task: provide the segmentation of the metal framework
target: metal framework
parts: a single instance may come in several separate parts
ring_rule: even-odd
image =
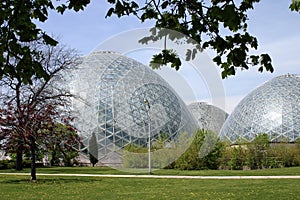
[[[300,76],[288,74],[276,77],[265,83],[250,93],[239,103],[225,123],[221,131],[221,138],[228,140],[232,143],[236,143],[238,141],[251,141],[259,134],[264,133],[268,134],[269,140],[272,142],[293,142],[300,138]]]
[[[219,133],[228,115],[225,111],[215,106],[211,105],[210,105],[204,102],[195,102],[190,104],[189,103],[188,107],[190,111],[193,115],[197,121],[200,128],[200,129],[209,130],[213,131],[216,135],[219,135]]]
[[[120,152],[128,145],[132,144],[143,147],[147,147],[149,131],[149,125],[151,128],[151,144],[162,137],[167,141],[176,141],[180,133],[184,132],[193,133],[196,128],[196,122],[188,110],[185,104],[171,87],[158,75],[150,68],[134,60],[117,53],[104,51],[102,52],[95,52],[83,58],[83,62],[73,77],[72,90],[79,98],[74,99],[73,107],[78,113],[78,119],[76,124],[81,133],[84,145],[83,150],[87,148],[92,132],[96,133],[98,145],[98,159],[101,161],[112,159],[116,159],[120,156]],[[149,105],[145,104],[144,99],[147,99]]]

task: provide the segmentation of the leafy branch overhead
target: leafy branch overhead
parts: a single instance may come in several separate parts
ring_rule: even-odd
[[[36,41],[42,41],[42,43],[53,46],[56,46],[58,42],[37,26],[35,22],[45,22],[48,18],[48,12],[51,10],[55,10],[60,13],[63,14],[65,10],[69,9],[77,11],[83,10],[85,6],[89,4],[91,0],[74,0],[62,1],[67,3],[62,3],[58,0],[56,0],[56,6],[54,6],[53,1],[49,0],[2,0],[0,4],[1,13],[0,18],[0,79],[2,79],[3,75],[8,75],[17,78],[26,84],[31,82],[31,77],[35,76],[35,77],[40,78],[49,79],[49,74],[44,70],[38,61],[41,56],[41,51],[30,49],[29,43]]]
[[[293,11],[299,12],[300,10],[300,0],[292,0],[292,2],[290,6],[290,9]]]
[[[197,45],[194,49],[187,50],[186,59],[188,60],[195,56],[195,52],[198,52],[204,49],[213,49],[216,53],[213,61],[222,68],[222,77],[224,78],[230,75],[234,75],[237,69],[248,69],[253,66],[258,66],[261,73],[264,69],[273,73],[273,68],[269,54],[253,55],[249,53],[250,49],[257,49],[258,45],[257,39],[248,33],[247,28],[247,11],[253,9],[254,3],[257,3],[261,0],[244,0],[240,1],[226,0],[185,0],[149,0],[144,3],[139,4],[135,1],[123,0],[108,0],[112,5],[107,14],[108,17],[114,14],[120,17],[127,15],[134,15],[143,22],[150,20],[155,20],[155,31],[151,30],[151,35],[143,38],[139,42],[146,43],[151,41],[155,41],[162,35],[168,36],[169,39],[177,41],[184,37],[191,38],[184,41]],[[155,68],[165,65],[171,62],[174,68],[179,69],[181,63],[178,62],[178,57],[175,52],[166,48],[159,54],[154,56],[151,63],[156,63]],[[176,31],[184,35],[179,38],[171,38],[171,34],[160,33],[168,29]],[[291,7],[292,10],[298,10],[294,7]],[[295,6],[300,7],[296,2]]]
[[[247,69],[252,66],[259,66],[259,71],[267,70],[272,72],[273,68],[271,62],[271,58],[267,54],[257,55],[250,55],[249,51],[258,47],[257,39],[247,32],[247,11],[253,9],[253,4],[261,2],[258,0],[242,0],[238,1],[232,0],[145,0],[141,1],[133,0],[107,0],[106,2],[112,4],[106,16],[115,15],[119,17],[130,15],[134,15],[142,22],[149,20],[155,21],[155,31],[151,30],[151,35],[142,39],[148,40],[152,39],[160,35],[166,29],[174,30],[188,37],[186,42],[194,44],[196,43],[196,47],[187,52],[187,59],[192,58],[198,52],[204,49],[212,48],[217,53],[213,60],[223,69],[222,76],[225,77],[235,74],[236,68]],[[37,22],[42,23],[47,20],[49,11],[54,11],[63,15],[66,10],[80,11],[90,4],[90,0],[69,0],[65,1],[55,0],[2,0],[0,4],[1,13],[0,18],[0,79],[5,75],[17,78],[24,83],[31,83],[31,77],[49,79],[49,74],[43,69],[38,61],[41,54],[38,50],[33,50],[29,48],[29,43],[35,41],[41,41],[45,44],[55,46],[58,42],[37,26]],[[162,52],[154,57],[152,63],[157,63],[160,67],[170,62],[173,68],[179,69],[181,62],[178,61],[178,57],[173,50],[165,48],[165,52]],[[296,12],[300,12],[300,0],[291,0],[290,10]],[[181,38],[170,38],[173,36],[167,35],[171,40],[181,40]]]

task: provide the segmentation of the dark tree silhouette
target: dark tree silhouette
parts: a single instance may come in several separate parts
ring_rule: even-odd
[[[94,132],[93,132],[91,137],[89,141],[89,155],[90,163],[91,161],[93,168],[95,165],[98,161],[98,145],[96,136]]]

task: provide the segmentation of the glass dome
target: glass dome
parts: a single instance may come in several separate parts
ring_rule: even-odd
[[[228,140],[232,143],[236,143],[238,141],[252,141],[258,134],[265,133],[267,134],[271,142],[294,142],[295,140],[300,138],[300,76],[296,75],[288,75],[290,74],[276,77],[265,83],[250,93],[240,102],[226,121],[220,133],[221,138]]]
[[[197,121],[200,128],[201,129],[209,130],[213,131],[216,135],[219,135],[219,133],[228,115],[226,112],[216,106],[210,105],[204,102],[195,102],[190,104],[187,106]]]
[[[88,144],[92,134],[95,133],[98,145],[98,159],[102,162],[122,162],[122,150],[127,146],[133,144],[140,147],[147,147],[149,128],[150,128],[152,144],[163,137],[165,141],[176,141],[181,133],[186,132],[190,135],[196,130],[196,122],[188,110],[185,104],[167,82],[165,81],[150,68],[134,60],[117,53],[104,51],[102,52],[95,52],[85,57],[82,63],[77,71],[72,84],[73,92],[78,97],[74,100],[73,107],[78,113],[78,118],[76,125],[80,132],[83,139],[84,148],[88,148]]]

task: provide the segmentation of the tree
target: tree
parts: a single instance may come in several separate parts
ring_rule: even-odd
[[[58,0],[57,1],[45,0],[2,0],[0,4],[1,13],[0,20],[0,80],[4,75],[14,77],[18,75],[23,83],[32,83],[32,76],[39,78],[49,79],[51,75],[45,70],[37,57],[42,52],[38,49],[33,49],[30,47],[30,43],[36,41],[40,41],[45,44],[54,46],[58,43],[54,38],[50,36],[41,29],[37,27],[36,22],[45,22],[48,18],[48,11],[53,10],[63,14],[65,10],[72,10],[76,11],[83,10],[86,5],[90,3],[90,0],[70,0],[62,2]]]
[[[258,134],[255,138],[251,143],[247,145],[247,147],[249,150],[249,160],[248,162],[250,167],[253,168],[257,168],[259,169],[267,166],[268,164],[267,153],[270,147],[270,143],[268,137],[268,135],[264,133],[260,133],[262,134]]]
[[[185,170],[206,169],[217,169],[219,165],[219,159],[222,157],[221,153],[223,150],[223,143],[216,136],[212,131],[208,130],[201,129],[196,132],[192,142],[188,148],[174,163],[169,166],[169,168],[176,168]],[[208,144],[211,139],[215,142]],[[203,152],[207,150],[209,152]],[[204,139],[208,138],[208,140]]]
[[[74,129],[74,128],[68,125],[60,123],[54,123],[55,126],[52,132],[47,135],[52,137],[47,137],[47,139],[43,144],[44,149],[43,147],[44,154],[49,154],[51,158],[50,161],[51,166],[58,165],[62,164],[60,159],[62,159],[64,166],[68,166],[71,167],[77,162],[76,157],[78,157],[79,153],[79,145],[81,144],[79,135],[77,133]]]
[[[264,69],[273,73],[273,67],[271,62],[271,58],[268,54],[254,55],[249,55],[249,49],[257,49],[258,45],[257,39],[249,34],[247,30],[248,25],[247,22],[248,18],[247,11],[253,9],[253,4],[261,1],[259,0],[244,0],[240,1],[228,0],[212,0],[208,1],[202,0],[190,0],[186,1],[178,0],[148,0],[144,3],[126,0],[108,0],[112,5],[107,14],[108,17],[114,14],[120,17],[128,15],[134,15],[142,22],[149,20],[155,20],[155,27],[151,29],[151,35],[140,39],[141,44],[168,38],[176,42],[190,43],[194,45],[194,49],[187,49],[186,56],[187,61],[194,58],[197,52],[203,51],[205,49],[211,48],[216,51],[216,56],[212,60],[222,68],[222,79],[230,75],[235,75],[236,69],[248,69],[253,66],[259,66],[258,70],[262,72]],[[154,55],[150,64],[155,69],[170,63],[172,67],[178,70],[181,65],[181,61],[176,53],[173,49],[168,49],[165,41],[163,50],[158,54]],[[293,0],[290,6],[291,10],[299,11],[300,5],[300,0]],[[174,30],[182,34],[173,34],[165,29]]]
[[[96,136],[94,132],[93,131],[92,136],[89,141],[89,153],[90,163],[91,161],[93,168],[94,166],[98,161],[98,145]]]
[[[152,40],[156,40],[167,36],[161,28],[165,28],[177,31],[189,37],[186,42],[196,42],[194,50],[187,50],[186,56],[187,60],[193,58],[197,52],[207,48],[211,48],[215,50],[217,54],[213,60],[223,69],[222,78],[235,74],[236,68],[247,69],[253,65],[260,65],[259,71],[267,70],[272,72],[273,70],[269,54],[253,55],[248,55],[250,47],[256,49],[258,45],[256,38],[250,35],[247,31],[247,11],[253,8],[253,4],[261,1],[259,0],[243,0],[239,1],[229,0],[172,0],[149,0],[143,1],[121,0],[107,0],[112,6],[108,11],[106,16],[110,16],[114,14],[120,17],[128,15],[134,15],[142,22],[149,20],[156,22],[155,26],[152,30],[152,35],[144,38],[140,41],[145,43]],[[0,5],[1,6],[0,29],[0,80],[4,74],[14,77],[18,74],[22,79],[23,83],[31,83],[31,76],[49,78],[49,73],[43,69],[35,56],[41,53],[37,49],[33,50],[25,43],[40,40],[44,43],[55,46],[58,42],[41,29],[37,27],[36,22],[45,22],[48,18],[48,11],[55,11],[62,14],[67,10],[72,10],[76,11],[83,10],[90,2],[90,0],[70,0],[62,2],[58,0],[32,0],[28,1],[20,0],[3,0]],[[166,48],[161,53],[154,55],[152,64],[157,67],[170,63],[174,68],[178,69],[181,64],[180,60],[174,51]],[[292,0],[290,10],[298,12],[300,9],[300,0]],[[221,35],[224,30],[230,31],[228,35]],[[185,38],[171,38],[178,41]],[[16,65],[15,60],[19,60]]]
[[[247,69],[251,66],[260,65],[259,71],[267,70],[272,72],[273,68],[271,64],[271,59],[268,54],[256,55],[248,55],[250,47],[256,49],[258,45],[256,38],[250,35],[247,31],[247,11],[253,8],[253,4],[260,0],[244,0],[239,3],[231,0],[217,0],[205,1],[191,0],[187,1],[177,0],[172,1],[164,0],[154,0],[146,1],[146,5],[140,5],[132,1],[120,0],[122,1],[111,1],[115,5],[108,11],[107,16],[114,14],[120,17],[129,14],[133,14],[143,22],[147,20],[155,20],[155,26],[151,31],[151,35],[143,38],[140,42],[145,43],[169,37],[171,40],[184,42],[196,45],[193,49],[188,49],[186,53],[186,61],[194,57],[196,53],[205,49],[210,48],[214,49],[217,54],[212,60],[222,68],[222,77],[224,78],[230,75],[234,75],[237,68]],[[151,62],[155,68],[171,63],[171,66],[178,70],[181,65],[179,58],[173,50],[167,48],[165,43],[164,51],[154,56]],[[188,37],[170,34],[166,29],[171,29],[183,34]],[[230,34],[224,34],[227,30]]]
[[[35,171],[35,159],[36,151],[41,144],[46,145],[47,142],[51,141],[51,138],[56,137],[55,132],[57,129],[57,123],[64,124],[71,131],[75,130],[70,124],[72,120],[72,114],[69,108],[71,94],[66,87],[62,87],[66,80],[66,73],[75,67],[79,62],[78,56],[74,50],[61,46],[54,47],[50,45],[44,45],[42,41],[33,42],[29,45],[32,50],[42,52],[34,58],[40,63],[42,67],[49,75],[49,79],[43,79],[33,75],[30,80],[31,84],[25,84],[23,78],[19,73],[14,76],[4,74],[0,82],[2,94],[0,98],[0,134],[1,144],[5,147],[7,151],[14,152],[17,154],[16,170],[22,170],[22,156],[24,151],[27,150],[31,152],[32,170],[32,180],[36,180]],[[16,68],[20,60],[15,60]],[[67,137],[73,138],[68,135]]]

